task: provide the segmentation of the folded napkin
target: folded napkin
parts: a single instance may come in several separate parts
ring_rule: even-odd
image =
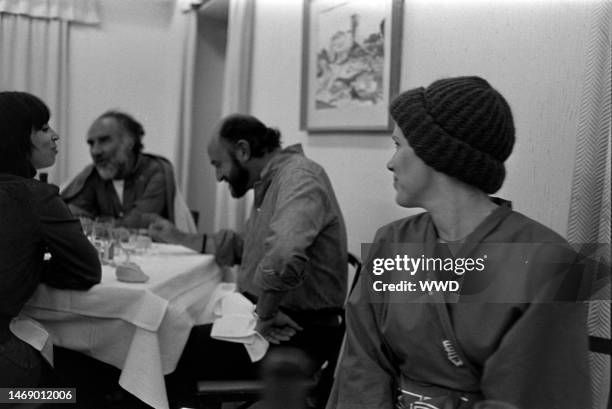
[[[257,362],[263,358],[269,347],[269,342],[263,338],[260,334],[255,331],[255,327],[257,322],[253,313],[255,306],[245,297],[236,291],[235,284],[231,283],[221,283],[217,287],[212,297],[210,306],[211,306],[215,318],[212,326],[211,337],[221,340],[230,342],[243,343],[252,362]]]
[[[42,325],[33,319],[21,314],[17,315],[19,316],[13,318],[9,326],[10,330],[16,337],[32,346],[32,347],[41,352],[42,356],[53,366],[53,349],[51,340],[49,339],[49,335]]]

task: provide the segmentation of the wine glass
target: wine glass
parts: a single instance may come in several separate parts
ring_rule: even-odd
[[[125,228],[119,228],[115,230],[115,234],[117,242],[125,254],[126,255],[126,259],[125,263],[130,263],[130,256],[135,250],[138,243],[137,236]]]
[[[111,252],[112,242],[112,225],[109,223],[96,220],[93,224],[92,233],[92,237],[93,243],[96,248],[100,254],[102,261],[109,262],[112,258]]]

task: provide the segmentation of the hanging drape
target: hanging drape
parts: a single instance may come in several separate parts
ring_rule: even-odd
[[[595,6],[589,38],[577,141],[568,225],[568,240],[573,243],[588,244],[598,244],[599,250],[590,254],[607,270],[594,284],[593,301],[589,302],[588,322],[589,326],[589,335],[610,340],[610,271],[610,252],[611,230],[610,223],[611,201],[611,175],[610,171],[611,153],[611,58],[612,3],[605,1]],[[593,409],[607,408],[610,392],[610,356],[600,353],[591,353],[590,358],[592,381]]]
[[[48,19],[58,19],[68,21],[72,21],[87,24],[95,24],[99,23],[98,9],[96,0],[0,0],[0,13],[7,13],[35,18]]]
[[[195,68],[197,33],[197,10],[201,3],[201,0],[181,0],[179,7],[181,11],[182,41],[182,51],[181,64],[179,68],[180,82],[178,114],[176,137],[177,149],[176,174],[178,185],[182,192],[188,191],[193,112],[193,100],[195,81]]]
[[[250,87],[252,40],[254,17],[255,0],[230,0],[228,18],[228,36],[227,41],[222,112],[224,116],[234,113],[248,113],[250,109]],[[238,200],[232,198],[225,183],[217,184],[215,211],[215,230],[222,228],[229,228],[241,231],[248,214],[252,200],[252,195]]]
[[[177,23],[181,32],[181,57],[177,72],[179,76],[178,104],[176,112],[177,119],[176,140],[175,176],[177,188],[175,199],[175,224],[182,230],[193,233],[198,230],[191,215],[183,194],[188,191],[190,162],[190,155],[192,144],[193,98],[195,83],[195,68],[197,37],[197,11],[203,0],[180,0],[177,4],[180,14]],[[176,209],[181,209],[180,215]]]
[[[70,24],[75,22],[83,24],[95,24],[99,22],[96,0],[0,0],[0,90],[27,91],[40,97],[50,108],[52,115],[50,124],[60,135],[60,152],[54,166],[43,171],[49,173],[49,182],[59,183],[68,176],[68,171],[66,154],[69,137],[67,133],[68,117],[70,113],[70,105],[68,99],[69,76],[68,67],[68,49]]]

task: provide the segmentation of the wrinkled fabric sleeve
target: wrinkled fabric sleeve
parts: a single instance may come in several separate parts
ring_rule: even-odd
[[[485,397],[511,403],[520,408],[529,409],[547,408],[568,409],[581,407],[585,408],[590,407],[587,328],[584,324],[586,317],[586,309],[584,305],[564,303],[555,304],[532,304],[521,318],[504,337],[497,351],[488,359],[484,368],[481,387]]]
[[[166,207],[167,196],[166,189],[171,187],[166,185],[166,178],[163,169],[160,167],[149,179],[146,184],[143,193],[134,202],[132,208],[127,211],[123,218],[123,224],[130,227],[147,227],[149,223],[149,219],[145,216],[148,214],[154,214],[161,215]]]
[[[242,259],[243,245],[243,239],[242,234],[231,230],[224,229],[217,232],[207,239],[213,239],[215,250],[215,259],[218,264],[224,266],[233,266],[241,263]]]
[[[373,284],[372,275],[369,268],[377,245],[382,245],[384,240],[380,239],[384,234],[380,229],[376,236],[374,247],[364,263],[360,276],[347,306],[346,338],[344,352],[340,360],[335,381],[326,409],[393,409],[394,403],[397,371],[381,333],[381,321],[384,314],[384,309],[388,307],[384,302],[383,296],[370,290]]]
[[[73,217],[65,203],[61,199],[58,194],[57,188],[47,184],[46,194],[37,203],[44,243],[52,258],[45,263],[42,276],[42,281],[57,288],[80,289],[87,289],[101,281],[101,267],[97,252],[83,233],[79,220]]]
[[[531,289],[535,294],[532,302],[526,305],[522,315],[503,337],[499,347],[487,360],[483,369],[481,387],[484,397],[508,402],[525,409],[549,408],[566,409],[591,406],[588,358],[588,340],[586,304],[579,299],[582,275],[571,261],[576,256],[563,246],[556,244],[544,246],[533,259],[547,261],[543,263],[534,263],[538,267],[528,274],[539,278]]]
[[[258,265],[255,274],[255,281],[263,291],[285,292],[299,286],[303,281],[305,268],[308,261],[307,250],[312,244],[317,235],[321,232],[330,213],[330,205],[326,190],[318,176],[307,169],[297,168],[281,176],[276,204],[269,228],[269,233],[265,239],[265,253]]]

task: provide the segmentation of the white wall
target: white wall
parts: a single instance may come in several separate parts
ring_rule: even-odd
[[[178,71],[182,38],[176,22],[175,4],[171,1],[125,0],[100,0],[101,25],[97,27],[85,26],[73,26],[71,33],[69,54],[70,58],[69,66],[71,82],[69,95],[71,116],[67,134],[62,136],[62,148],[68,151],[70,176],[74,175],[91,161],[85,141],[86,133],[92,121],[108,108],[119,108],[130,113],[143,124],[146,132],[144,142],[146,151],[160,154],[172,160],[175,156],[176,113],[178,109],[179,76]]]
[[[586,39],[593,1],[533,0],[464,1],[460,0],[405,0],[400,88],[403,90],[430,83],[439,77],[474,74],[483,76],[507,98],[514,112],[517,140],[513,154],[507,163],[508,177],[499,195],[513,201],[516,209],[565,235],[567,222],[571,181]],[[377,226],[412,213],[395,205],[391,175],[384,167],[393,150],[389,136],[309,135],[299,130],[302,23],[302,1],[257,0],[254,44],[252,113],[268,124],[278,126],[283,133],[285,145],[300,142],[308,155],[326,168],[335,187],[348,227],[350,250],[359,253],[359,243],[371,241]]]

